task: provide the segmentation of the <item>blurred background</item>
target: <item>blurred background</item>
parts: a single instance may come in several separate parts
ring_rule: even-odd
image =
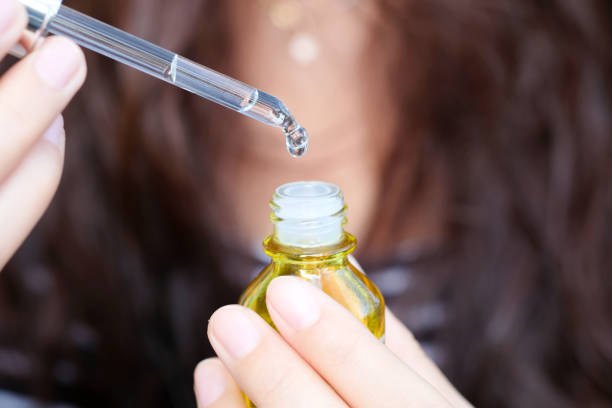
[[[612,4],[605,0],[249,0],[105,0],[66,0],[64,4],[278,96],[312,135],[307,156],[293,160],[285,150],[283,133],[87,51],[89,73],[85,86],[66,111],[67,149],[63,181],[48,212],[0,277],[0,406],[33,407],[39,402],[80,407],[195,406],[191,374],[198,361],[213,354],[205,335],[206,321],[216,308],[233,302],[266,261],[260,243],[271,230],[268,203],[276,186],[295,180],[323,180],[339,185],[349,206],[347,230],[358,237],[357,258],[381,290],[388,303],[463,394],[477,406],[516,407],[612,407],[612,187],[608,179],[612,171]],[[8,58],[2,65],[4,71],[16,60]]]

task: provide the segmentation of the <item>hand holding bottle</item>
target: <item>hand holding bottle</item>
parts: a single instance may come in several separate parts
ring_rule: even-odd
[[[221,308],[210,319],[208,330],[209,340],[220,359],[209,359],[199,365],[195,373],[195,389],[200,408],[211,407],[338,407],[395,407],[417,406],[440,407],[465,407],[469,405],[427,357],[409,332],[385,307],[381,293],[350,256],[356,245],[356,239],[344,230],[347,208],[340,188],[330,183],[309,181],[289,183],[277,188],[271,201],[273,233],[263,241],[263,249],[272,260],[245,290],[238,305]]]
[[[210,320],[208,331],[209,338],[219,358],[204,360],[195,370],[195,390],[200,408],[236,408],[245,406],[240,389],[260,408],[281,407],[418,407],[467,407],[471,406],[453,387],[422,350],[409,331],[387,310],[386,317],[386,346],[374,337],[366,327],[347,310],[313,285],[297,277],[279,277],[268,286],[266,303],[278,333],[253,311],[240,306],[226,306],[217,311]]]
[[[65,137],[61,112],[84,82],[86,71],[84,56],[77,45],[66,39],[57,37],[47,39],[41,46],[14,66],[0,78],[0,269],[5,265],[45,211],[58,185],[63,165]],[[0,59],[4,58],[8,52],[19,40],[26,26],[27,18],[24,8],[15,0],[0,0]]]

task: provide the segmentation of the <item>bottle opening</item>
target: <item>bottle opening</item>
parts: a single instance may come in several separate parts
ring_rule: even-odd
[[[286,184],[277,188],[270,205],[273,211],[272,221],[275,225],[275,240],[284,245],[302,247],[311,247],[332,245],[342,240],[343,234],[343,225],[345,218],[345,207],[343,195],[339,187],[329,183],[314,181],[304,181]]]

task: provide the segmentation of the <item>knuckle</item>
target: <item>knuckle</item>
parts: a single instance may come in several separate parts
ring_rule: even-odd
[[[2,134],[6,135],[5,132],[14,133],[19,133],[17,126],[21,123],[27,123],[28,115],[25,108],[19,105],[15,100],[15,98],[8,97],[0,99],[0,119],[3,130]]]
[[[275,401],[282,401],[287,399],[287,395],[291,393],[295,393],[300,382],[296,373],[295,367],[289,366],[284,366],[278,370],[274,370],[273,375],[269,376],[260,390],[260,394],[258,400],[261,405],[268,405]]]
[[[351,362],[358,358],[362,343],[362,338],[361,333],[344,332],[336,329],[337,330],[328,330],[327,332],[325,341],[321,343],[321,351],[324,357],[325,357],[326,365],[337,367],[343,367],[351,365]]]

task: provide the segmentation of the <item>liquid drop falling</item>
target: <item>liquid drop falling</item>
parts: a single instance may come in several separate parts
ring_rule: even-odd
[[[304,155],[307,151],[308,147],[308,133],[303,127],[299,126],[292,132],[285,132],[286,138],[286,142],[287,148],[290,154],[294,157],[300,157]]]
[[[293,122],[291,126],[284,128],[286,139],[286,144],[288,152],[294,157],[301,157],[307,152],[309,141],[308,135],[307,131],[296,122]]]

